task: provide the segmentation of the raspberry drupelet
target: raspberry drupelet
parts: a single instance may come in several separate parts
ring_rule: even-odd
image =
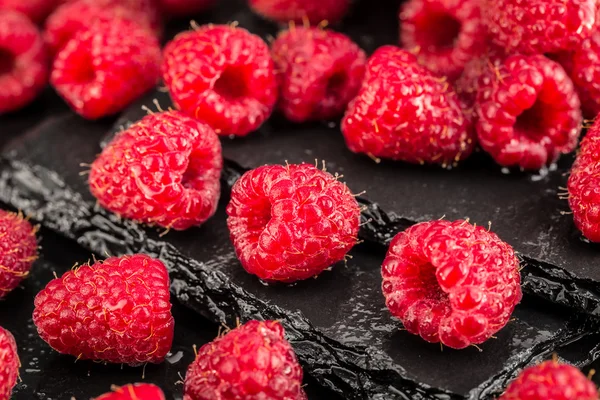
[[[0,399],[7,400],[11,398],[11,393],[14,386],[16,385],[19,374],[20,361],[18,356],[16,343],[12,334],[8,331],[0,327]]]
[[[91,192],[102,206],[121,216],[150,225],[157,225],[169,229],[182,230],[202,224],[215,213],[220,193],[220,176],[223,162],[219,138],[209,126],[178,111],[150,114],[126,130],[119,133],[91,165],[89,184]]]
[[[48,83],[48,61],[45,46],[41,34],[33,23],[23,14],[10,10],[0,10],[0,115],[9,112],[16,111],[32,102]]]
[[[295,27],[280,33],[272,45],[271,50],[276,67],[280,93],[279,107],[288,120],[295,122],[303,122],[311,120],[324,120],[337,117],[343,113],[347,105],[356,95],[361,85],[366,65],[366,55],[351,39],[340,33],[324,29]]]
[[[586,238],[593,242],[600,243],[600,120],[596,120],[594,124],[588,131],[582,142],[570,175],[568,182],[568,196],[570,208],[573,212],[573,216],[576,227],[581,231]]]
[[[28,276],[33,263],[37,259],[38,247],[36,236],[37,228],[35,228],[20,214],[0,210],[0,299],[5,296],[11,291],[18,286],[20,282]]]
[[[164,394],[160,388],[152,384],[138,383],[136,384],[131,384],[120,387],[113,387],[111,391],[94,399],[95,400],[165,400]]]
[[[592,381],[587,378],[576,368],[567,364],[561,364],[556,361],[552,360],[537,365],[526,368],[508,387],[499,400],[598,400],[598,390]]]
[[[302,387],[303,371],[290,344],[285,340],[283,327],[276,321],[251,321],[231,331],[200,348],[195,361],[190,365],[186,374],[184,386],[184,400],[198,400],[213,399],[217,400],[234,399],[293,400],[305,400],[306,396]]]
[[[506,49],[508,53],[539,54],[569,49],[570,46],[577,43],[591,35],[596,21],[596,0],[482,0],[482,10],[484,14],[484,21],[488,27],[491,38],[494,42]]]
[[[308,164],[265,166],[249,171],[238,180],[232,189],[231,200],[227,208],[229,232],[238,258],[245,270],[265,281],[292,282],[316,276],[327,268],[344,259],[347,252],[356,244],[360,218],[360,210],[357,202],[347,186],[328,173]]]
[[[75,268],[49,282],[45,288],[39,292],[34,301],[33,321],[41,338],[56,351],[82,359],[137,365],[162,362],[171,348],[174,332],[174,320],[171,314],[168,273],[163,263],[146,255],[139,254],[112,258]]]
[[[455,349],[461,349],[470,345],[483,343],[507,324],[514,309],[522,298],[518,261],[512,248],[487,229],[471,225],[468,221],[460,220],[454,222],[440,220],[416,224],[393,239],[382,267],[383,282],[382,286],[387,306],[392,314],[401,320],[408,332],[419,335],[428,342],[442,344]]]
[[[415,55],[393,46],[384,46],[377,50],[369,59],[364,81],[358,95],[350,104],[342,121],[342,129],[347,145],[351,151],[371,156],[420,164],[440,164],[444,166],[451,166],[468,157],[471,153],[475,144],[473,131],[467,118],[462,111],[458,97],[445,79],[436,76],[418,63]]]
[[[467,61],[480,56],[486,49],[486,29],[481,20],[480,0],[411,0],[401,5],[400,16],[400,38],[403,46],[416,54],[419,62],[433,72],[443,76],[447,76],[451,81],[459,77]]]
[[[19,12],[27,16],[32,21],[35,23],[41,23],[53,10],[59,3],[59,0],[0,0],[0,14],[2,10],[11,10]],[[0,20],[2,20],[1,15]]]
[[[569,153],[575,149],[581,130],[582,118],[579,99],[572,82],[562,67],[557,63],[541,55],[530,56],[514,55],[509,57],[501,64],[489,69],[479,80],[476,102],[477,121],[475,125],[480,146],[493,157],[498,164],[507,167],[518,167],[528,170],[537,170],[554,162],[563,154]]]
[[[282,23],[295,22],[303,22],[306,20],[312,25],[316,25],[326,21],[330,23],[337,23],[347,12],[350,5],[350,0],[248,0],[250,6],[256,13],[261,15],[266,18]]]
[[[184,112],[205,122],[213,128],[217,134],[244,136],[260,127],[271,114],[277,99],[277,85],[273,62],[267,44],[260,38],[244,29],[228,25],[206,25],[195,30],[182,33],[167,45],[164,51],[163,77],[175,105]]]

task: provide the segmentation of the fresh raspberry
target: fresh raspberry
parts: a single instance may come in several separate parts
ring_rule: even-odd
[[[108,21],[97,21],[87,30],[68,41],[55,58],[51,75],[51,83],[57,91],[78,114],[89,119],[95,119],[117,113],[137,98],[155,86],[160,76],[160,67],[161,51],[157,38],[146,29],[130,21],[119,19]]]
[[[160,388],[152,384],[138,383],[140,384],[131,384],[124,386],[111,388],[112,391],[94,399],[96,400],[165,400],[164,394]]]
[[[218,137],[209,126],[177,111],[150,114],[120,134],[109,144],[92,164],[89,179],[90,190],[102,206],[121,216],[152,225],[157,225],[168,229],[183,230],[203,223],[215,213],[220,193],[220,175],[222,168],[221,146]]]
[[[392,46],[384,46],[375,52],[368,62],[366,75],[358,95],[350,104],[342,123],[342,130],[347,144],[351,151],[368,155],[413,163],[436,163],[444,165],[451,165],[467,157],[473,151],[474,139],[468,121],[461,109],[458,97],[449,84],[417,63],[417,59],[413,54]]]
[[[204,11],[214,5],[217,0],[158,0],[159,6],[162,11],[169,15],[180,17],[188,17],[191,15]]]
[[[280,323],[275,321],[250,321],[205,345],[199,350],[195,361],[189,366],[184,383],[184,400],[216,400],[239,399],[284,400],[300,400],[306,398],[302,386],[303,371],[292,348],[284,337],[284,330]]]
[[[298,22],[302,22],[307,19],[311,25],[319,24],[325,21],[332,23],[339,21],[348,11],[350,4],[350,0],[248,0],[250,7],[257,13],[268,19],[283,23],[287,23],[291,21]]]
[[[257,129],[270,116],[277,99],[277,84],[274,71],[274,65],[266,43],[259,37],[250,33],[244,29],[226,25],[208,25],[193,31],[181,33],[167,45],[164,51],[163,77],[175,104],[183,111],[209,124],[219,134],[244,136]]]
[[[468,61],[481,55],[485,51],[486,29],[481,20],[480,0],[411,0],[402,6],[400,14],[400,39],[404,46],[416,54],[420,63],[435,73],[446,76],[451,80],[458,78]]]
[[[36,23],[41,23],[52,11],[58,4],[58,0],[0,0],[0,10],[13,10],[24,14],[31,20]],[[0,21],[3,19],[0,16]]]
[[[0,10],[0,114],[17,110],[32,102],[48,82],[48,73],[47,58],[44,43],[40,33],[35,25],[23,14],[9,10]]]
[[[13,388],[16,384],[19,373],[20,362],[19,359],[15,340],[12,334],[8,331],[0,327],[0,399],[5,400],[10,399],[10,395]]]
[[[570,365],[564,364],[560,364],[555,361],[547,361],[538,365],[527,368],[510,384],[499,400],[598,400],[598,392],[593,382],[588,379],[576,368]]]
[[[231,200],[227,208],[229,232],[238,257],[247,271],[266,281],[292,282],[313,277],[332,265],[344,259],[345,255],[357,242],[360,214],[358,203],[346,185],[338,181],[336,177],[309,164],[261,166],[244,174],[232,187]]]
[[[506,49],[508,53],[539,54],[567,49],[573,44],[577,43],[591,35],[595,22],[596,0],[484,0],[482,7],[484,19],[488,26],[492,39],[498,44]]]
[[[37,258],[37,250],[36,229],[20,214],[0,210],[0,299],[16,288],[21,281],[28,276],[33,263]]]
[[[519,166],[523,169],[539,169],[556,161],[561,154],[568,153],[575,149],[580,132],[582,119],[579,100],[572,82],[559,64],[541,55],[531,56],[514,55],[506,59],[502,64],[488,70],[479,80],[476,104],[477,121],[475,125],[480,145],[501,165],[506,167]]]
[[[425,340],[432,343],[440,342],[450,348],[461,349],[473,344],[483,343],[507,324],[515,307],[522,297],[520,284],[519,263],[512,248],[486,229],[472,225],[468,221],[460,220],[454,222],[439,220],[420,223],[397,235],[392,241],[382,267],[383,282],[382,286],[387,306],[393,315],[399,318],[410,333],[419,335]]]
[[[160,21],[153,21],[152,16],[158,13],[150,0],[130,0],[123,2],[115,0],[81,0],[62,4],[48,19],[45,25],[44,38],[53,55],[57,52],[72,38],[80,31],[85,29],[98,20],[109,23],[116,19],[126,19],[132,22],[136,22],[152,31],[158,36],[161,32]],[[147,4],[143,11],[137,7]]]
[[[474,58],[467,62],[461,75],[454,83],[455,89],[461,100],[468,109],[472,109],[475,105],[476,101],[479,79],[489,71],[496,71],[507,57],[504,51],[496,46],[488,44],[484,53],[478,57]]]
[[[292,28],[281,33],[272,45],[272,53],[278,74],[280,94],[280,102],[279,106],[286,117],[293,122],[303,122],[311,120],[322,120],[337,117],[343,113],[347,105],[356,95],[361,85],[365,69],[366,55],[351,39],[341,33],[317,28]]]
[[[600,243],[600,119],[598,119],[588,131],[582,142],[568,182],[568,196],[570,207],[573,212],[574,222],[577,227],[590,241]]]
[[[85,359],[134,365],[162,362],[171,347],[174,331],[174,320],[172,316],[169,289],[169,278],[163,262],[145,255],[138,254],[129,256],[115,257],[76,268],[51,281],[35,298],[33,320],[42,339],[58,352]]]

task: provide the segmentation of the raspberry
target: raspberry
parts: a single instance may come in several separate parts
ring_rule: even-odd
[[[36,229],[20,214],[0,210],[0,299],[16,288],[21,281],[28,276],[33,263],[37,258],[37,250]]]
[[[123,217],[180,231],[203,223],[215,213],[220,193],[220,175],[222,168],[221,146],[218,137],[209,126],[177,111],[171,111],[149,115],[120,134],[109,144],[92,164],[89,179],[90,190],[102,206]]]
[[[17,110],[32,102],[45,86],[48,80],[48,74],[47,59],[43,40],[35,25],[23,14],[8,10],[0,10],[0,114]]]
[[[68,41],[55,58],[51,75],[51,83],[57,91],[78,114],[89,119],[95,119],[117,113],[156,84],[160,76],[160,65],[161,53],[158,41],[147,29],[129,21],[121,19],[115,19],[111,21],[97,21],[87,30]]]
[[[16,343],[14,337],[10,332],[0,327],[0,399],[6,400],[10,399],[10,395],[13,388],[16,384],[19,373],[20,362],[18,356]]]
[[[417,58],[408,52],[392,46],[384,46],[375,52],[368,62],[366,75],[358,95],[350,104],[342,122],[342,130],[347,144],[351,151],[368,155],[413,163],[436,163],[444,165],[451,165],[469,156],[473,149],[474,142],[468,120],[462,112],[457,95],[443,78],[438,78],[416,62]]]
[[[575,367],[565,364],[560,364],[555,361],[547,361],[538,365],[527,368],[510,384],[499,400],[598,400],[598,395],[597,390],[593,382],[588,379]]]
[[[232,187],[231,200],[227,208],[229,230],[237,255],[246,271],[266,281],[293,282],[315,276],[337,262],[341,261],[357,241],[360,216],[358,203],[346,185],[338,181],[336,177],[307,164],[281,166],[277,165],[260,167],[244,174]]]
[[[594,124],[588,131],[581,143],[580,149],[575,162],[572,168],[568,184],[569,201],[570,207],[573,212],[574,222],[577,227],[590,241],[600,243],[600,120],[597,120]]]
[[[248,0],[250,7],[257,13],[268,19],[283,23],[288,23],[289,21],[300,22],[307,20],[313,25],[319,24],[324,21],[334,23],[340,20],[347,12],[350,5],[350,0]]]
[[[404,46],[416,54],[420,63],[435,73],[445,76],[452,80],[458,78],[468,61],[481,55],[485,49],[486,30],[481,20],[480,0],[411,0],[402,6],[400,14],[400,39]]]
[[[172,316],[169,289],[169,278],[164,264],[160,261],[141,254],[115,257],[76,268],[51,281],[35,298],[33,320],[42,339],[58,352],[85,359],[134,365],[162,362],[171,347],[174,331],[174,320]]]
[[[62,4],[48,19],[45,25],[44,38],[53,55],[57,52],[72,38],[80,31],[86,29],[92,23],[99,20],[108,24],[117,18],[139,23],[140,25],[148,28],[158,36],[161,31],[160,21],[154,21],[151,16],[158,13],[150,0],[129,0],[123,3],[115,0],[81,0]],[[134,6],[144,6],[143,11]]]
[[[24,14],[31,20],[36,23],[42,22],[52,11],[58,4],[58,0],[0,0],[0,10],[13,10]]]
[[[131,384],[120,387],[113,387],[111,392],[95,398],[95,400],[165,400],[164,394],[160,388],[152,384]]]
[[[490,70],[497,70],[501,64],[507,57],[503,50],[495,46],[488,45],[486,50],[482,55],[467,62],[461,75],[454,83],[456,91],[466,108],[470,109],[474,107],[476,101],[478,85],[478,81],[484,74]]]
[[[479,81],[476,106],[478,120],[475,124],[480,145],[501,165],[508,167],[519,166],[523,169],[539,169],[556,161],[561,154],[570,152],[575,149],[580,132],[582,119],[579,100],[571,80],[559,64],[540,55],[532,56],[515,55],[508,58],[500,65],[487,71]]]
[[[273,63],[267,46],[263,40],[243,29],[225,25],[208,25],[193,31],[180,34],[166,46],[164,52],[163,77],[175,104],[183,111],[207,123],[219,134],[244,136],[260,127],[270,115],[277,99],[277,86]]]
[[[590,36],[595,23],[596,0],[486,0],[482,7],[484,18],[493,40],[506,49],[508,53],[538,54],[567,49],[572,45]]]
[[[441,220],[420,223],[397,235],[392,241],[382,267],[383,282],[382,286],[387,306],[393,315],[400,319],[408,332],[419,335],[425,340],[432,343],[440,342],[448,347],[459,349],[484,342],[507,324],[515,307],[522,297],[518,261],[512,248],[486,229],[474,226],[463,220],[453,222]]]
[[[293,28],[281,33],[272,45],[272,53],[278,74],[280,93],[280,108],[288,119],[295,122],[336,118],[343,113],[347,105],[356,95],[360,87],[365,72],[366,57],[363,51],[345,35],[333,31],[314,28]]]
[[[195,361],[189,366],[184,383],[184,400],[215,400],[238,399],[284,400],[299,400],[306,399],[302,386],[303,371],[290,344],[285,340],[283,327],[277,321],[250,321],[205,345],[199,350]]]
[[[173,16],[186,17],[203,11],[213,6],[216,0],[158,0],[159,5],[161,10],[166,13]]]

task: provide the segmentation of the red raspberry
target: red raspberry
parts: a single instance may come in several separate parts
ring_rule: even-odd
[[[419,335],[425,340],[432,343],[440,342],[450,348],[461,349],[473,344],[483,343],[507,324],[515,307],[522,297],[520,284],[519,263],[512,248],[486,229],[474,226],[463,220],[453,222],[440,220],[417,224],[396,236],[392,241],[382,267],[383,291],[387,306],[393,315],[399,318],[410,333]]]
[[[16,288],[21,281],[28,276],[33,263],[37,258],[37,250],[36,229],[20,214],[0,210],[0,299]]]
[[[508,58],[496,68],[491,68],[479,79],[476,107],[477,117],[476,128],[480,145],[501,165],[508,167],[519,166],[523,169],[539,169],[556,161],[561,154],[568,153],[575,149],[580,132],[582,119],[579,100],[571,80],[559,64],[540,55],[534,56],[515,55]]]
[[[47,58],[43,40],[36,26],[23,14],[8,10],[0,10],[0,114],[20,109],[35,99],[45,86],[48,80]]]
[[[247,30],[226,25],[208,25],[193,31],[181,33],[167,45],[164,51],[163,77],[175,104],[183,111],[207,123],[219,134],[244,136],[260,127],[270,115],[277,99],[277,85],[274,72],[274,66],[267,46],[261,38],[248,32]]]
[[[94,399],[96,400],[165,400],[164,394],[160,388],[152,384],[138,383],[140,384],[131,384],[124,386],[111,388],[112,391]]]
[[[580,231],[591,241],[600,243],[600,118],[594,124],[588,131],[582,142],[568,182],[569,203],[573,214],[575,224]]]
[[[590,36],[595,23],[596,0],[485,0],[482,9],[493,40],[506,49],[508,53],[538,54],[567,49],[572,45]]]
[[[486,50],[480,57],[474,58],[465,64],[465,67],[460,77],[455,81],[454,86],[458,95],[466,108],[472,109],[476,101],[479,79],[487,72],[491,70],[494,71],[499,68],[501,64],[507,57],[503,50],[495,46],[488,45]]]
[[[564,364],[560,364],[555,361],[547,361],[538,365],[527,368],[510,384],[499,400],[598,400],[598,393],[596,387],[593,382],[588,379],[576,368],[570,365]]]
[[[162,262],[144,254],[119,257],[112,257],[92,265],[84,265],[67,272],[60,278],[53,279],[35,298],[33,320],[42,339],[58,352],[85,359],[134,365],[162,362],[171,347],[174,331],[174,320],[171,314],[168,273]]]
[[[44,37],[53,55],[65,46],[64,45],[80,31],[86,29],[90,24],[99,20],[109,24],[115,19],[126,19],[132,22],[136,22],[147,28],[159,36],[161,30],[160,20],[154,21],[151,16],[158,13],[150,0],[130,0],[123,2],[115,0],[80,0],[67,3],[59,7],[47,20],[45,26]],[[143,10],[139,9],[142,5],[146,6]]]
[[[111,21],[97,21],[91,27],[67,42],[55,59],[51,76],[51,83],[57,91],[78,114],[89,119],[96,119],[119,112],[141,95],[155,86],[160,76],[160,66],[161,52],[157,38],[139,25],[123,19],[115,19]]]
[[[326,21],[334,23],[340,20],[346,13],[350,5],[350,0],[248,0],[251,8],[257,13],[268,19],[283,23],[288,23],[289,21],[302,22],[306,19],[313,25]]]
[[[340,182],[332,175],[307,164],[281,166],[277,165],[260,167],[244,174],[232,187],[231,200],[227,208],[229,230],[237,255],[246,271],[266,281],[293,282],[315,276],[332,265],[342,260],[357,241],[360,213],[358,203],[346,185]]]
[[[368,155],[413,163],[436,163],[444,165],[451,165],[467,157],[473,150],[474,142],[468,120],[461,109],[457,95],[443,78],[439,78],[417,63],[416,56],[392,46],[383,46],[369,59],[366,76],[359,94],[350,104],[342,123],[342,132],[351,151]]]
[[[123,217],[176,230],[183,230],[203,223],[215,213],[220,193],[220,175],[222,168],[221,146],[218,137],[209,126],[177,111],[171,111],[149,115],[120,134],[109,144],[92,164],[89,179],[90,190],[102,206]]]
[[[186,17],[203,11],[213,6],[216,0],[158,0],[159,5],[161,10],[166,13],[173,16]]]
[[[186,375],[184,387],[184,400],[215,400],[238,399],[284,400],[297,400],[306,399],[302,386],[303,371],[290,344],[285,340],[283,327],[277,321],[250,321],[205,345],[200,349],[195,360],[189,367]]]
[[[287,118],[294,122],[303,122],[311,120],[321,120],[337,117],[343,113],[347,105],[356,95],[361,85],[365,69],[366,57],[363,51],[345,35],[333,31],[316,28],[293,28],[281,33],[272,45],[272,53],[278,74],[280,93],[280,107]]]
[[[481,55],[485,50],[486,30],[481,20],[480,0],[411,0],[402,6],[400,14],[400,39],[404,46],[416,54],[420,63],[439,75],[447,76],[451,80],[458,78],[468,61]]]
[[[17,11],[24,14],[35,23],[41,23],[52,11],[58,4],[58,0],[0,0],[0,10],[4,10],[4,9]],[[0,16],[0,21],[3,19]]]
[[[10,395],[13,388],[16,384],[19,373],[20,362],[19,359],[15,340],[12,334],[8,331],[0,327],[0,399],[6,400],[10,399]]]

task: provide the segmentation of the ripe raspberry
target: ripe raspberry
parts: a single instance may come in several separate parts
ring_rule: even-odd
[[[588,131],[582,142],[568,182],[569,203],[573,214],[575,224],[580,231],[591,241],[600,243],[600,120],[596,120],[594,124]]]
[[[260,127],[270,115],[277,99],[277,85],[274,72],[274,66],[267,46],[263,40],[243,29],[225,25],[208,25],[193,31],[181,33],[165,47],[164,54],[163,77],[175,104],[183,111],[207,123],[219,134],[244,136]]]
[[[48,78],[47,58],[42,37],[36,27],[25,15],[9,10],[0,10],[0,114],[17,110],[32,102],[46,85]]]
[[[485,0],[482,8],[486,22],[492,38],[495,42],[506,49],[508,53],[539,54],[567,49],[572,45],[590,36],[595,23],[596,0]]]
[[[280,107],[286,117],[293,122],[301,122],[334,118],[342,114],[348,104],[356,95],[361,85],[365,69],[366,57],[363,51],[345,35],[333,31],[314,28],[294,28],[281,33],[272,45],[272,53],[278,73],[280,96]]]
[[[357,241],[360,216],[358,203],[346,185],[338,181],[336,177],[307,164],[281,166],[277,165],[260,167],[244,174],[232,188],[231,200],[227,208],[229,230],[237,255],[246,271],[266,281],[293,282],[315,276],[332,265],[342,260]]]
[[[41,23],[52,11],[58,4],[58,0],[0,0],[0,10],[13,10],[24,14],[31,20],[36,23]]]
[[[184,17],[188,17],[191,15],[196,14],[205,10],[213,6],[216,0],[158,0],[159,6],[161,10],[165,13],[173,16]]]
[[[20,214],[0,210],[0,299],[16,288],[21,281],[28,276],[33,263],[37,258],[37,252],[36,229]]]
[[[493,45],[488,45],[485,52],[482,55],[467,62],[461,76],[455,81],[454,86],[459,97],[464,104],[466,108],[471,109],[474,107],[476,100],[479,80],[487,71],[496,71],[507,57],[503,50]]]
[[[51,83],[57,91],[78,114],[89,119],[95,119],[117,113],[156,84],[160,76],[160,65],[161,53],[158,41],[147,29],[129,21],[121,19],[115,19],[111,21],[96,21],[91,27],[67,42],[55,58],[51,75]]]
[[[129,0],[125,2],[114,0],[78,0],[61,5],[46,21],[44,35],[45,40],[53,55],[58,51],[79,32],[98,20],[108,24],[115,19],[126,19],[148,28],[158,36],[161,32],[160,20],[154,21],[151,16],[159,14],[150,0]],[[143,12],[139,7],[144,6]]]
[[[251,8],[257,13],[268,19],[283,23],[288,23],[289,21],[302,22],[305,18],[309,21],[311,25],[316,25],[324,21],[334,23],[340,20],[346,13],[350,5],[350,0],[248,0]]]
[[[8,331],[0,327],[0,399],[5,400],[10,399],[10,395],[13,388],[16,384],[19,373],[20,362],[19,359],[15,340],[12,334]]]
[[[177,111],[172,111],[149,115],[120,134],[109,144],[92,164],[89,179],[90,190],[102,206],[123,217],[132,219],[151,225],[158,225],[168,229],[183,230],[203,223],[215,213],[220,193],[220,175],[222,168],[221,146],[218,137],[209,126]]]
[[[532,56],[513,55],[496,68],[491,68],[479,79],[476,107],[478,121],[475,124],[480,144],[500,165],[508,167],[519,166],[523,169],[539,169],[556,161],[561,154],[568,153],[575,149],[580,132],[582,119],[579,100],[571,81],[559,64],[540,55]]]
[[[342,132],[351,151],[368,155],[413,163],[436,163],[444,165],[450,165],[468,157],[474,148],[474,140],[468,121],[461,109],[457,95],[444,79],[436,77],[418,63],[415,56],[393,46],[384,46],[375,52],[368,62],[366,75],[361,89],[358,95],[350,104],[342,123]]]
[[[440,220],[417,224],[396,236],[392,241],[382,267],[383,291],[387,306],[393,315],[399,318],[410,333],[419,335],[425,340],[432,343],[440,342],[449,347],[457,349],[484,342],[507,324],[515,307],[522,297],[518,261],[512,248],[486,229],[474,226],[463,220],[453,222]]]
[[[402,6],[400,14],[400,39],[404,46],[415,53],[420,63],[435,73],[446,76],[451,80],[458,78],[468,61],[481,55],[485,51],[486,29],[481,20],[480,0],[411,0]]]
[[[593,382],[588,379],[575,367],[565,364],[560,364],[555,361],[547,361],[538,365],[527,368],[510,384],[499,400],[598,400],[598,392]]]
[[[120,387],[113,387],[111,392],[95,398],[95,400],[165,400],[164,394],[160,388],[152,384],[138,383],[140,384],[131,384]]]
[[[184,387],[184,400],[202,400],[251,399],[274,400],[300,400],[306,398],[302,388],[303,371],[290,344],[285,340],[283,327],[277,321],[250,321],[205,345],[200,349],[195,361],[188,367]]]
[[[160,261],[141,254],[119,257],[112,257],[92,265],[84,265],[67,272],[60,278],[53,279],[35,298],[33,320],[42,339],[58,352],[85,359],[134,365],[162,362],[171,347],[174,330],[169,291],[169,278],[164,264]]]

